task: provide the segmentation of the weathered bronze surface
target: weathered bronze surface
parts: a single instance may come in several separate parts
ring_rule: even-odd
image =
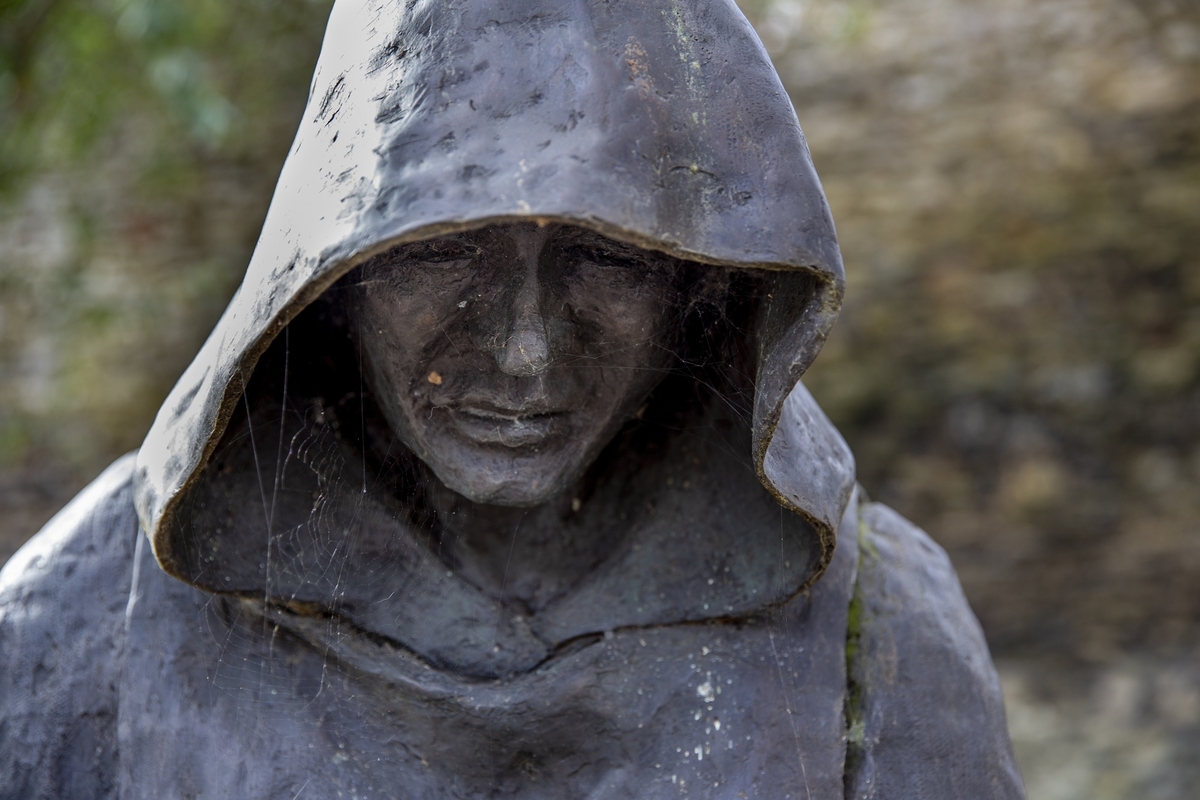
[[[831,219],[793,110],[755,36],[732,2],[341,2],[335,7],[306,113],[245,281],[216,330],[165,404],[139,453],[117,462],[0,572],[0,797],[1021,798],[988,649],[944,555],[924,534],[856,489],[851,453],[799,382],[837,314],[844,279]]]

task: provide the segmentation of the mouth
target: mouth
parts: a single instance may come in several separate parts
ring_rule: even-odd
[[[489,405],[463,404],[448,407],[449,416],[458,432],[473,442],[484,445],[497,445],[509,448],[524,448],[544,443],[560,431],[568,411],[546,411],[538,409],[502,408]]]

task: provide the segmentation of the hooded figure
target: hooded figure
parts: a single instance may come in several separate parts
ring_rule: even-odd
[[[100,797],[293,798],[1021,798],[1022,791],[1008,741],[999,686],[985,643],[944,553],[916,528],[857,489],[849,449],[799,382],[836,317],[844,284],[833,223],[793,110],[763,48],[732,0],[435,0],[339,0],[334,9],[305,114],[244,282],[211,336],[163,406],[141,450],[113,464],[0,572],[0,798]]]

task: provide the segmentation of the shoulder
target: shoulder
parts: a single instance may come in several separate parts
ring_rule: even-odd
[[[946,553],[922,531],[881,503],[862,503],[859,512],[859,570],[851,611],[848,657],[851,684],[847,798],[881,800],[892,798],[1022,798],[1024,794],[1011,749],[1000,686],[981,628],[970,609]]]
[[[103,797],[115,793],[116,735],[116,690],[124,629],[123,622],[138,526],[132,500],[133,457],[128,455],[112,465],[11,558],[0,573],[0,798]]]

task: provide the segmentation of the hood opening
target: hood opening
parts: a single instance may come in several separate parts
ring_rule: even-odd
[[[530,667],[565,639],[625,625],[662,624],[751,615],[789,599],[815,581],[825,566],[826,548],[820,529],[806,517],[774,514],[760,487],[751,448],[760,350],[755,341],[767,303],[781,291],[777,273],[685,264],[693,291],[719,270],[723,292],[685,298],[683,344],[672,367],[634,419],[628,420],[585,473],[574,494],[582,509],[603,501],[613,511],[610,529],[592,554],[597,574],[622,572],[639,550],[660,548],[662,571],[673,574],[675,597],[637,600],[636,614],[609,597],[607,618],[581,617],[571,597],[555,599],[562,611],[524,608],[451,578],[458,568],[428,489],[438,481],[426,465],[397,440],[362,378],[360,359],[344,306],[362,270],[352,270],[293,320],[259,360],[211,458],[182,495],[174,515],[170,546],[175,576],[209,592],[261,602],[306,616],[332,615],[371,634],[402,642],[431,664],[487,679]],[[489,633],[479,654],[459,642],[450,646],[391,606],[395,601],[411,607],[413,594],[476,606],[468,615],[491,621],[493,601],[528,619],[528,631]],[[730,528],[693,534],[708,510],[676,507],[676,490],[695,482],[698,496],[684,495],[684,503],[706,503],[700,488],[709,470],[718,473],[712,486],[726,486],[739,517]],[[713,564],[746,544],[740,525],[750,525],[771,541],[757,556],[719,574],[733,583],[718,605],[708,574]],[[787,285],[793,291],[815,293],[818,280],[808,275]],[[588,595],[591,575],[582,584],[566,590]],[[644,590],[656,586],[652,574],[638,581]],[[607,594],[635,594],[608,586]],[[439,588],[417,589],[433,580]]]
[[[342,431],[337,436],[299,437],[255,423],[260,404],[274,402],[268,375],[283,348],[293,377],[302,328],[322,314],[323,295],[358,264],[395,246],[499,221],[552,219],[693,262],[758,273],[760,306],[750,321],[754,334],[738,343],[751,351],[728,396],[749,433],[738,458],[820,544],[809,581],[829,564],[838,522],[853,485],[853,462],[846,447],[799,382],[835,320],[845,282],[832,219],[792,107],[761,44],[732,0],[658,1],[614,5],[604,0],[530,0],[509,6],[453,0],[434,3],[336,2],[306,110],[244,282],[211,336],[168,398],[138,455],[134,502],[159,564],[173,576],[190,581],[223,559],[221,541],[188,544],[188,522],[213,511],[197,489],[227,468],[255,478],[237,482],[238,508],[258,507],[258,521],[274,530],[282,518],[274,476],[262,468],[293,448],[316,465],[354,444],[341,418],[349,398],[360,399],[360,434],[369,421],[368,405],[354,387],[314,388],[304,404],[304,427],[326,417]],[[214,575],[215,590],[236,592],[234,575]],[[274,419],[301,418],[291,402]],[[206,524],[215,533],[230,521],[215,515]],[[323,341],[313,353],[337,350],[337,342]],[[357,449],[361,497],[363,449]],[[249,460],[229,466],[233,452]]]

